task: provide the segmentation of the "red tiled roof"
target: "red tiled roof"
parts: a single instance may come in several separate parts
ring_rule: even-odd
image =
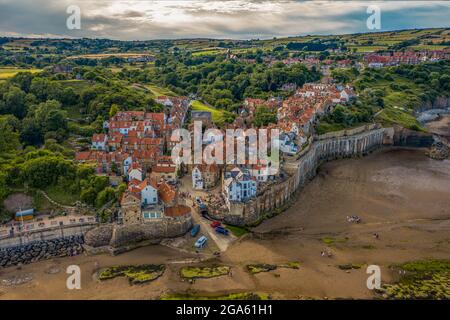
[[[104,134],[94,134],[92,138],[92,141],[95,142],[104,142],[106,138],[106,135]]]
[[[170,203],[171,202],[175,199],[176,193],[175,189],[171,186],[166,183],[167,182],[163,182],[159,185],[158,190],[158,195],[161,200],[166,203]]]
[[[75,159],[78,161],[85,161],[89,159],[90,159],[91,153],[93,152],[89,151],[85,151],[83,152],[77,152],[75,155]]]
[[[152,167],[152,172],[159,173],[174,173],[176,170],[176,168],[172,166],[162,166],[156,165]]]

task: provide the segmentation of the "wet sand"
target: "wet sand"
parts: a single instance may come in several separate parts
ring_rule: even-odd
[[[429,131],[430,132],[437,135],[442,136],[449,138],[450,138],[450,115],[446,114],[444,114],[437,120],[428,122],[426,123],[426,127]]]
[[[388,268],[391,264],[427,258],[450,259],[450,161],[438,161],[427,158],[422,150],[385,150],[360,159],[341,160],[327,163],[320,168],[318,176],[299,193],[296,201],[290,209],[255,228],[255,235],[249,235],[229,247],[220,260],[211,262],[232,266],[232,275],[206,280],[198,280],[192,284],[180,281],[178,273],[184,261],[195,256],[161,246],[153,246],[139,249],[114,257],[103,255],[89,257],[85,256],[55,259],[24,266],[19,270],[11,268],[0,270],[0,280],[16,275],[30,274],[33,278],[30,282],[12,287],[0,285],[0,299],[153,299],[164,293],[186,292],[202,294],[216,294],[248,291],[269,293],[275,298],[373,298],[373,293],[366,288],[366,267],[345,272],[336,266],[343,264],[378,264],[382,271],[382,281],[390,281],[395,277]],[[149,284],[130,286],[124,277],[100,283],[93,276],[97,264],[101,267],[122,264],[167,263],[167,270],[162,277]],[[247,263],[285,263],[289,261],[300,261],[300,270],[282,269],[250,276],[244,269]],[[65,268],[72,264],[80,265],[82,272],[82,290],[67,290]],[[346,215],[358,215],[362,220],[361,224],[348,223]],[[49,274],[45,272],[49,267],[57,265],[61,270],[56,274]],[[326,237],[336,239],[335,243],[328,245],[321,240]],[[332,251],[332,257],[322,257],[320,253],[325,250]],[[374,233],[378,233],[381,237],[375,240]]]

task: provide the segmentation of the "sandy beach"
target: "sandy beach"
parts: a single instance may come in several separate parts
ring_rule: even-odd
[[[179,270],[182,266],[192,265],[196,255],[158,245],[141,248],[114,257],[105,255],[60,258],[23,266],[19,269],[15,267],[0,270],[0,299],[155,299],[166,293],[186,293],[206,295],[240,292],[259,292],[268,293],[274,298],[298,299],[303,298],[374,298],[374,293],[366,288],[366,266],[372,264],[379,265],[382,271],[382,282],[389,282],[397,276],[388,268],[392,264],[428,258],[450,259],[450,160],[438,161],[427,158],[424,150],[386,149],[364,158],[340,160],[327,163],[320,168],[317,177],[296,195],[296,202],[285,212],[264,222],[238,241],[232,244],[220,258],[202,264],[216,264],[232,266],[232,274],[212,279],[200,279],[192,283],[180,280]],[[150,283],[130,286],[124,277],[100,282],[93,276],[98,268],[116,265],[145,263],[166,264],[166,271],[162,277]],[[282,264],[290,261],[300,261],[300,269],[279,268],[273,271],[250,275],[244,267],[250,263]],[[66,267],[73,264],[79,265],[82,272],[82,290],[68,290],[66,286]],[[4,280],[11,280],[15,276],[27,278],[24,284],[6,285]],[[343,264],[357,264],[362,268],[351,270],[341,270],[338,266]],[[349,223],[346,216],[358,215],[361,219],[361,223]],[[331,252],[331,257],[321,255],[322,251]],[[374,233],[380,234],[377,240]]]

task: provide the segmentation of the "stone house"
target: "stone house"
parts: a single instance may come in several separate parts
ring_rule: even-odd
[[[176,181],[177,179],[177,168],[173,166],[164,166],[159,164],[152,166],[151,173],[151,177],[152,179],[156,179],[158,181],[162,180],[171,181]]]
[[[217,164],[212,164],[210,165],[204,164],[200,165],[194,165],[192,172],[192,180],[193,188],[198,190],[214,188],[217,184],[220,178],[220,170]]]

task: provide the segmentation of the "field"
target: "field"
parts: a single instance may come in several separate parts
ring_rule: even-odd
[[[151,84],[153,85],[147,85],[146,88],[148,88],[155,97],[160,96],[177,96],[177,94],[166,88],[161,87]]]
[[[56,186],[52,186],[48,188],[47,188],[46,192],[51,199],[61,204],[66,205],[73,205],[73,203],[79,200],[79,196],[77,194],[71,193],[64,189],[60,187]]]
[[[420,125],[412,113],[413,109],[419,107],[421,103],[419,96],[423,92],[418,86],[408,79],[396,75],[392,75],[394,80],[390,81],[382,79],[375,81],[371,84],[371,88],[376,89],[383,89],[386,93],[384,98],[385,108],[377,115],[376,120],[389,125],[393,123],[397,123],[407,128],[414,129],[421,129]],[[391,85],[391,83],[395,83],[399,88],[394,90]]]
[[[99,54],[90,54],[76,55],[67,57],[67,59],[77,59],[81,58],[88,59],[103,59],[111,57],[126,58],[137,58],[150,55],[150,53],[103,53]]]
[[[80,91],[90,86],[89,81],[83,80],[61,80],[60,83],[65,86],[70,87],[71,87],[76,91]]]
[[[224,123],[225,119],[226,111],[217,109],[214,108],[209,106],[198,100],[195,100],[191,102],[191,104],[192,110],[197,111],[206,111],[211,112],[212,116],[212,119],[215,124],[220,125]]]
[[[41,69],[23,69],[17,68],[11,67],[13,68],[0,68],[0,80],[5,80],[14,76],[18,73],[21,72],[27,72],[36,73],[42,71]]]

